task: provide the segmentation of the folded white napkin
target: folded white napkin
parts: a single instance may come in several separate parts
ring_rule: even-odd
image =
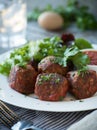
[[[95,111],[85,117],[81,120],[74,124],[70,126],[67,130],[97,130],[97,110],[95,110]]]

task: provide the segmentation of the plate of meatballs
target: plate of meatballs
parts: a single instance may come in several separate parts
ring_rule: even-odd
[[[43,111],[60,112],[81,111],[93,109],[97,109],[97,50],[95,49],[85,49],[81,51],[90,58],[90,62],[88,65],[88,69],[86,73],[79,73],[76,69],[72,69],[72,64],[67,64],[67,66],[63,67],[63,66],[55,62],[55,56],[47,56],[37,63],[36,61],[32,60],[31,59],[25,67],[22,67],[17,65],[13,66],[8,77],[1,74],[0,75],[0,100],[2,100],[10,104],[21,107],[29,109]],[[2,62],[10,55],[10,51],[6,53],[1,55],[0,57],[0,61]],[[96,45],[95,48],[97,48]]]

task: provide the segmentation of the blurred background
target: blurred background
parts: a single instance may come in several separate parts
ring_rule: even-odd
[[[27,35],[28,37],[28,39],[35,39],[35,40],[39,38],[43,38],[47,36],[60,35],[63,33],[67,32],[68,33],[72,33],[77,37],[83,37],[89,40],[93,43],[97,43],[97,38],[96,40],[97,34],[97,21],[96,22],[96,29],[84,29],[80,27],[80,28],[77,27],[75,23],[70,20],[70,25],[60,30],[54,31],[49,30],[49,31],[44,29],[40,27],[38,23],[36,22],[37,20],[36,21],[32,20],[33,21],[29,21],[29,23],[30,29],[28,26],[28,31],[34,34],[31,36],[32,35]],[[30,12],[36,8],[37,6],[39,10],[40,9],[43,9],[47,7],[49,5],[50,5],[55,9],[59,7],[60,6],[65,9],[66,7],[67,9],[67,5],[69,2],[73,3],[77,1],[78,3],[82,8],[87,7],[89,8],[85,10],[87,11],[85,12],[87,12],[91,15],[92,14],[95,18],[97,20],[97,2],[96,0],[84,0],[86,1],[82,0],[55,0],[51,1],[53,0],[28,0],[27,3],[27,11]],[[88,17],[85,23],[84,21],[81,22],[83,27],[83,24],[84,22],[86,26],[87,24],[87,20],[88,21],[90,20],[89,24],[90,22],[91,24],[91,17],[93,16],[88,16],[90,17],[89,20],[88,19]],[[81,11],[77,10],[76,12],[80,12],[84,10],[83,8]],[[85,15],[84,17],[86,17],[86,13]],[[64,19],[64,23],[65,25],[65,21]],[[72,8],[71,11],[72,13]],[[88,27],[90,27],[89,25]],[[80,22],[79,23],[80,25]]]
[[[96,44],[97,42],[97,0],[59,0],[11,0],[3,1],[5,0],[0,0],[0,53],[2,53],[13,48],[20,46],[24,44],[29,40],[33,40],[42,39],[46,37],[51,37],[55,35],[61,35],[64,33],[72,33],[77,37],[82,37],[88,40],[92,43]],[[50,12],[50,14],[44,14],[44,12]],[[56,14],[52,14],[53,11]]]
[[[57,0],[29,0],[25,1],[27,2],[28,11],[29,11],[35,8],[36,7],[43,8],[49,4],[51,4],[54,8],[60,5],[64,6],[65,8],[66,6],[66,5],[68,1],[69,0],[59,0],[61,1]],[[97,15],[97,0],[79,0],[77,1],[81,4],[79,5],[85,5],[89,7],[89,11],[92,12],[96,17]],[[75,0],[71,0],[73,1]]]

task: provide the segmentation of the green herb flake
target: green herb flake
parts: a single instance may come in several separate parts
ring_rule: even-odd
[[[60,78],[56,78],[58,79],[55,79],[55,83],[59,83],[60,82]]]
[[[50,75],[42,75],[41,78],[42,81],[47,81],[51,79],[52,75],[53,74],[48,74]]]
[[[59,96],[59,101],[63,101],[64,99],[65,98],[61,96],[60,98]]]
[[[79,102],[85,102],[83,100],[79,100]]]
[[[38,85],[41,85],[43,82],[48,81],[52,78],[53,74],[48,74],[50,75],[41,75],[38,81]]]

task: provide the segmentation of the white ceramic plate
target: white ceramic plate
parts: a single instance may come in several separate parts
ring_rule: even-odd
[[[96,93],[93,97],[81,100],[69,101],[50,102],[46,101],[42,101],[33,97],[33,95],[27,96],[24,95],[17,92],[9,87],[8,81],[7,77],[6,77],[2,75],[0,75],[0,100],[1,100],[10,104],[21,107],[34,110],[46,111],[57,112],[66,112],[81,111],[95,109],[97,108],[97,95]],[[1,62],[11,53],[9,52],[6,53],[1,55],[0,58],[0,62]],[[97,47],[97,46],[95,47],[96,49]]]

